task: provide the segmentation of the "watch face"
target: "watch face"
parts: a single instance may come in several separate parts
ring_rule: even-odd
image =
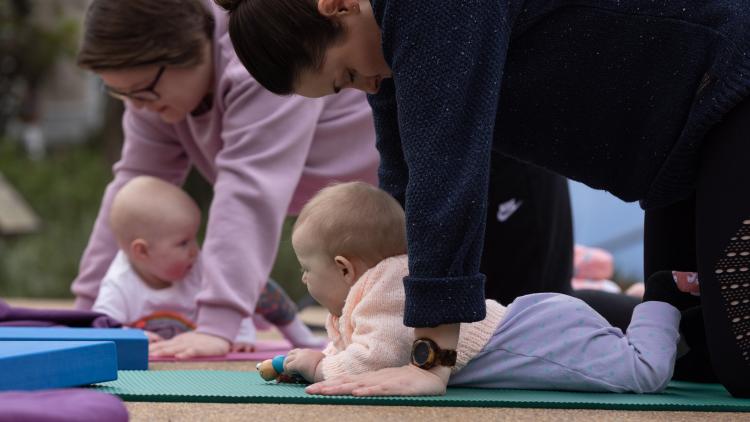
[[[414,362],[418,365],[423,365],[428,362],[431,352],[430,348],[428,343],[424,341],[420,341],[415,344],[413,348],[413,358]]]

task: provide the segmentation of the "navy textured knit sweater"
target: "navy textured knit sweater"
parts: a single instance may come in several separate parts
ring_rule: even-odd
[[[407,297],[404,323],[418,327],[481,320],[484,316],[484,276],[479,272],[487,202],[490,153],[492,148],[610,192],[627,201],[640,200],[645,208],[664,205],[687,196],[693,190],[699,147],[708,129],[750,92],[750,7],[749,1],[709,0],[609,0],[587,1],[537,0],[519,1],[497,0],[371,0],[381,32],[383,53],[393,72],[393,79],[384,81],[378,94],[370,96],[381,154],[380,185],[401,201],[406,210],[410,276],[404,279]]]

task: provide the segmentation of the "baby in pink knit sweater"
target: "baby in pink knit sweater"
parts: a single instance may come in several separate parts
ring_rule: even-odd
[[[389,352],[400,352],[399,348],[393,349],[382,343],[402,333],[409,338],[408,329],[401,322],[403,295],[388,295],[372,302],[381,292],[371,295],[369,291],[360,291],[362,287],[371,287],[364,277],[382,262],[395,259],[405,263],[406,241],[404,214],[400,204],[388,194],[366,183],[352,182],[324,188],[303,207],[295,224],[292,236],[292,244],[303,271],[302,280],[312,297],[329,311],[326,327],[331,342],[325,350],[297,349],[290,352],[285,360],[285,372],[298,373],[309,381],[319,381],[334,375],[348,373],[354,369],[357,373],[388,366],[393,357]],[[351,341],[351,336],[357,331],[357,342]],[[354,306],[358,308],[356,316],[351,315]],[[357,328],[352,327],[356,320]],[[361,301],[365,308],[359,307]]]
[[[364,183],[351,182],[323,188],[302,210],[293,231],[292,243],[303,270],[302,280],[313,297],[330,312],[326,324],[330,342],[324,351],[297,348],[289,353],[284,362],[284,373],[297,373],[312,383],[343,375],[352,375],[409,364],[414,329],[403,324],[405,297],[403,280],[408,274],[404,212],[398,202],[385,192]],[[482,321],[461,324],[456,363],[452,368],[449,384],[475,387],[574,390],[579,391],[652,392],[664,389],[671,376],[676,355],[680,312],[665,302],[649,301],[637,306],[626,335],[577,298],[555,293],[538,293],[519,297],[507,307],[491,300],[486,300],[486,316]],[[668,273],[665,285],[674,287]]]

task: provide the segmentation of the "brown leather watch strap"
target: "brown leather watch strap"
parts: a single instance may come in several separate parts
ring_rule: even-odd
[[[456,350],[446,350],[440,349],[437,355],[437,360],[439,365],[444,366],[448,366],[450,367],[455,366],[457,358],[457,354]]]

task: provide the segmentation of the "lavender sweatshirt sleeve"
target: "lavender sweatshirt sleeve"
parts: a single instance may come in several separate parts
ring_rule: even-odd
[[[128,108],[123,115],[124,143],[121,158],[113,167],[114,178],[106,188],[95,224],[88,243],[80,262],[79,273],[70,288],[76,297],[76,309],[90,310],[98,294],[101,281],[105,275],[118,250],[114,236],[109,226],[108,219],[111,203],[117,191],[133,177],[146,174],[162,178],[178,185],[183,181],[187,173],[189,162],[183,148],[170,127],[160,122],[157,116],[144,113],[138,113]]]
[[[242,319],[251,315],[274,262],[284,218],[302,174],[324,102],[300,97],[279,97],[261,88],[259,84],[248,76],[238,62],[225,69],[225,84],[221,87],[223,114],[221,137],[223,145],[215,159],[216,177],[203,250],[203,288],[198,297],[198,331],[222,337],[231,341],[236,336]]]

